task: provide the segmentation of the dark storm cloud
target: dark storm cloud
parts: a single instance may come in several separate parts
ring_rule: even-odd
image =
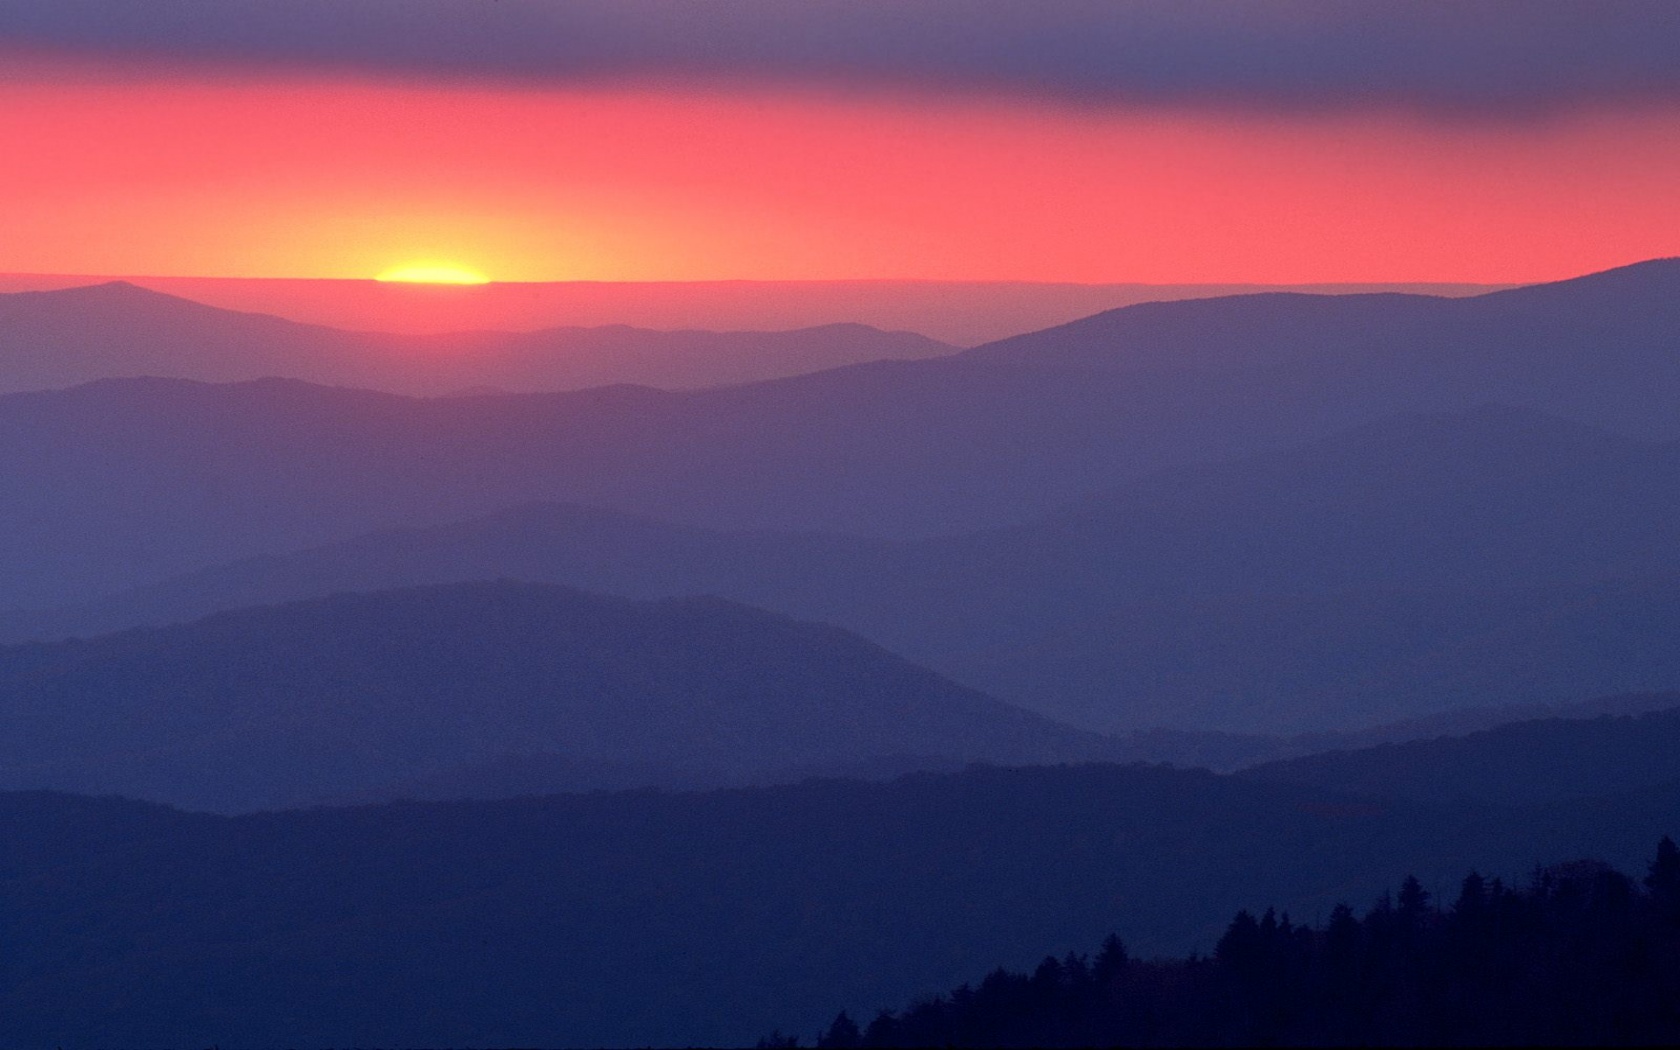
[[[0,0],[0,47],[5,55],[69,55],[175,71],[203,65],[258,71],[320,71],[412,79],[554,84],[742,84],[971,93],[1096,105],[1168,103],[1284,109],[1393,106],[1445,115],[1524,116],[1584,105],[1680,101],[1680,0],[1403,0],[1332,3],[1303,0],[1163,0],[1141,3],[1113,0]]]

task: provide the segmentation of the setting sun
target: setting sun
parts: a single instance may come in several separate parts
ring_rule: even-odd
[[[440,284],[471,285],[489,284],[489,278],[473,270],[448,264],[419,263],[394,267],[379,274],[375,279],[382,282],[427,283]]]

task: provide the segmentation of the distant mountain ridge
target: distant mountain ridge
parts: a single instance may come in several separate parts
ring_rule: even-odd
[[[1680,818],[1680,260],[1661,260],[1568,282],[1467,299],[1269,296],[1135,307],[951,357],[875,362],[688,393],[622,383],[572,392],[421,398],[277,378],[223,385],[145,377],[0,397],[0,606],[54,607],[0,618],[0,636],[57,639],[0,647],[0,786],[136,796],[240,817],[42,791],[0,792],[0,1044],[165,1046],[210,1036],[233,1045],[736,1045],[779,1023],[813,1030],[842,1005],[893,1002],[1122,931],[1138,954],[1209,949],[1232,910],[1265,900],[1313,922],[1409,869],[1438,896],[1470,869],[1508,879],[1572,857],[1636,864]],[[1114,762],[1202,756],[1238,775]],[[272,320],[210,316],[260,349]]]
[[[849,628],[977,688],[1072,723],[1113,732],[1156,726],[1271,734],[1350,729],[1468,707],[1561,703],[1622,691],[1680,688],[1680,669],[1658,641],[1680,622],[1680,523],[1660,494],[1680,490],[1680,444],[1649,445],[1527,410],[1485,406],[1469,412],[1402,415],[1285,452],[1159,473],[1023,526],[910,542],[803,533],[717,531],[592,507],[538,503],[448,525],[374,532],[350,541],[208,569],[78,608],[0,616],[0,640],[63,636],[190,619],[222,609],[362,590],[507,577],[565,584],[644,599],[708,593]]]
[[[954,353],[956,348],[909,332],[886,332],[860,324],[833,324],[782,332],[658,331],[627,326],[565,327],[526,332],[469,332],[435,335],[402,335],[342,330],[214,307],[119,281],[65,290],[0,294],[0,393],[62,388],[100,379],[148,376],[215,382],[235,382],[275,377],[433,397],[479,386],[514,392],[547,392],[628,383],[667,389],[689,389],[769,379],[878,359],[913,359]]]
[[[432,333],[482,330],[531,331],[565,325],[596,327],[627,323],[658,330],[793,330],[840,322],[859,322],[888,331],[910,330],[953,345],[972,346],[1137,302],[1241,294],[1280,289],[1264,285],[1173,285],[907,280],[676,281],[656,282],[617,281],[499,282],[472,287],[424,285],[351,279],[153,277],[124,277],[142,287],[231,310],[259,312],[346,330]],[[1502,286],[1427,283],[1419,284],[1289,286],[1289,290],[1318,294],[1384,291],[1447,295],[1479,294]],[[0,291],[46,290],[82,286],[124,275],[89,276],[0,274]]]
[[[1254,381],[1291,387],[1301,378],[1348,398],[1393,397],[1395,409],[1467,407],[1481,400],[1501,400],[1649,436],[1676,436],[1676,415],[1649,397],[1616,407],[1601,401],[1637,375],[1672,391],[1680,371],[1680,257],[1651,260],[1572,279],[1452,299],[1389,294],[1324,297],[1275,292],[1205,300],[1140,304],[968,350],[963,357],[994,362],[1032,363],[1139,372],[1190,370],[1208,374],[1245,373]],[[1495,386],[1509,392],[1489,399]]]
[[[1680,577],[1482,594],[1362,592],[1322,595],[1246,595],[1130,604],[1021,642],[1019,651],[1006,646],[928,661],[961,682],[984,683],[991,693],[1076,724],[1110,732],[1142,725],[1213,729],[1239,733],[1304,733],[1345,730],[1469,709],[1568,703],[1615,692],[1665,691],[1680,687],[1680,665],[1667,641],[1680,627]]]
[[[1357,728],[1468,706],[1567,702],[1609,692],[1676,687],[1660,638],[1671,626],[1680,529],[1670,494],[1680,490],[1680,393],[1673,321],[1680,269],[1672,260],[1477,299],[1261,297],[1135,307],[1062,329],[945,358],[867,364],[691,393],[619,385],[569,393],[419,399],[277,379],[219,386],[172,380],[109,380],[62,391],[0,396],[0,608],[68,606],[131,590],[71,631],[287,596],[508,574],[654,597],[707,591],[859,630],[892,650],[1010,701],[1105,731],[1158,725],[1249,734]],[[595,507],[608,518],[452,526],[537,502]],[[385,529],[441,530],[357,540]],[[1526,669],[1501,657],[1532,653]]]
[[[1572,798],[1609,797],[1680,782],[1680,707],[1637,714],[1573,720],[1543,719],[1518,722],[1458,737],[1394,743],[1368,749],[1327,752],[1265,764],[1243,771],[1243,778],[1308,786],[1360,796],[1444,803],[1546,804]]]
[[[50,604],[153,581],[218,562],[341,540],[381,526],[437,524],[539,499],[596,505],[686,524],[725,528],[817,529],[906,539],[1023,522],[1155,472],[1276,451],[1402,413],[1459,412],[1492,402],[1648,440],[1680,439],[1680,367],[1671,324],[1680,268],[1665,260],[1585,279],[1468,299],[1293,297],[1286,321],[1250,325],[1242,314],[1272,308],[1244,297],[1141,306],[953,356],[865,364],[683,394],[613,387],[567,394],[462,397],[444,405],[272,381],[213,386],[131,379],[45,394],[0,396],[1,534],[11,537],[13,571],[0,584],[0,607]],[[1149,368],[1094,366],[1093,346],[1112,364],[1131,360],[1137,318],[1156,318]],[[1422,343],[1387,327],[1394,305],[1425,318]],[[1249,357],[1261,336],[1271,346],[1260,369],[1220,365]]]
[[[378,795],[385,786],[518,755],[549,755],[572,762],[583,787],[726,781],[918,756],[940,763],[1062,761],[1112,755],[1112,743],[965,689],[837,628],[789,619],[715,598],[635,602],[542,585],[504,581],[349,595],[229,612],[180,626],[131,631],[88,641],[0,648],[0,785],[121,794],[225,811],[303,804],[334,797]]]

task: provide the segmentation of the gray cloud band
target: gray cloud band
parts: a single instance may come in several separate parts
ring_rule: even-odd
[[[975,93],[1085,105],[1179,104],[1271,109],[1400,108],[1447,116],[1527,117],[1579,106],[1680,102],[1680,0],[1369,0],[1341,3],[1299,0],[712,0],[0,0],[0,63],[27,54],[73,56],[164,73],[205,66],[264,72],[327,72],[378,77],[533,84],[771,84],[833,89]]]

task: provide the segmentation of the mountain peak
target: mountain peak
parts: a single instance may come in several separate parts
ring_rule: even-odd
[[[1534,299],[1567,296],[1572,300],[1587,298],[1596,301],[1599,296],[1630,297],[1646,300],[1662,297],[1680,297],[1680,257],[1663,257],[1634,263],[1563,280],[1522,286],[1475,297],[1471,301],[1496,302],[1526,302]]]
[[[108,281],[36,292],[14,293],[49,300],[74,300],[131,303],[172,303],[207,309],[215,309],[185,298],[153,290],[124,279],[114,279]]]
[[[0,315],[50,326],[48,332],[60,331],[78,315],[98,323],[130,328],[137,324],[256,324],[271,329],[293,330],[309,328],[273,315],[230,310],[146,287],[124,279],[46,290],[0,293]]]
[[[1459,298],[1395,294],[1320,295],[1265,293],[1133,305],[969,350],[959,357],[975,363],[1025,364],[1185,376],[1204,392],[1211,376],[1294,377],[1304,389],[1348,379],[1354,392],[1392,384],[1396,376],[1430,374],[1436,402],[1480,397],[1494,375],[1529,392],[1548,386],[1546,409],[1567,415],[1586,409],[1593,419],[1606,417],[1591,406],[1613,403],[1623,394],[1589,393],[1594,383],[1615,383],[1637,374],[1643,382],[1672,372],[1671,332],[1680,320],[1680,258],[1660,258],[1561,281]],[[1438,396],[1447,390],[1463,391],[1446,400]],[[1656,430],[1640,419],[1634,429]]]

